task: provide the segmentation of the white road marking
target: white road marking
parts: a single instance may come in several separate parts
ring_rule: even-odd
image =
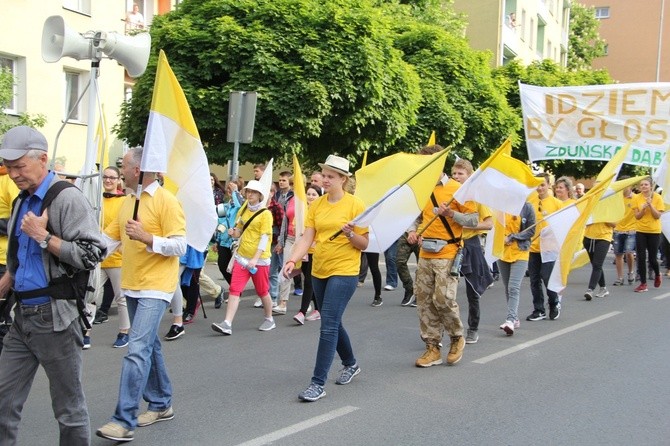
[[[659,300],[664,299],[668,297],[670,297],[670,293],[666,293],[661,295],[653,297],[652,299],[655,300]]]
[[[552,339],[557,337],[577,330],[617,315],[623,313],[620,311],[615,311],[571,326],[520,344],[473,361],[475,363],[484,364],[522,350]]]
[[[358,407],[350,406],[346,406],[341,408],[324,414],[284,428],[240,444],[237,446],[260,446],[265,445],[305,430],[334,419],[348,414],[359,409]]]

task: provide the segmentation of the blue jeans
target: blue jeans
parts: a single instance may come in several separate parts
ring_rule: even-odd
[[[148,410],[155,411],[161,411],[171,406],[172,388],[165,364],[158,332],[159,325],[169,302],[155,298],[135,298],[126,296],[131,326],[129,337],[128,351],[123,360],[120,381],[119,397],[115,413],[111,420],[132,431],[137,426],[137,416],[141,397],[148,402]]]
[[[277,244],[273,244],[271,254],[271,262],[269,275],[270,289],[270,295],[273,302],[277,302],[279,291],[279,274],[283,266],[283,253],[279,254],[274,252],[274,248]]]
[[[324,386],[336,352],[340,357],[344,366],[354,366],[356,362],[348,335],[342,323],[342,317],[348,303],[356,289],[358,280],[357,276],[332,276],[325,279],[312,278],[314,291],[321,317],[320,335],[312,382]]]
[[[396,240],[388,249],[384,251],[384,254],[386,266],[386,285],[389,285],[395,288],[398,286],[398,274],[396,261],[398,244],[398,240]]]

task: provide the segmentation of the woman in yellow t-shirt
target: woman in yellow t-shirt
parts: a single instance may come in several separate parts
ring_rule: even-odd
[[[555,181],[554,188],[554,195],[562,202],[564,207],[576,201],[574,195],[572,181],[568,177],[562,176]]]
[[[519,216],[513,215],[505,215],[505,236],[503,256],[497,262],[502,281],[504,285],[508,309],[506,320],[500,327],[509,336],[514,335],[514,330],[520,326],[518,315],[518,309],[521,283],[527,269],[531,242],[535,232],[536,217],[534,207],[526,201]]]
[[[660,216],[664,209],[664,205],[663,200],[659,194],[652,192],[652,178],[648,177],[639,182],[639,187],[640,193],[631,199],[631,206],[634,210],[636,221],[636,252],[638,273],[640,277],[640,282],[639,286],[635,288],[634,292],[644,292],[648,291],[647,282],[647,252],[649,255],[649,263],[655,274],[654,287],[660,287],[662,280],[659,269],[657,257],[660,241],[661,227]]]
[[[272,303],[269,292],[270,244],[272,236],[272,214],[263,204],[264,192],[261,183],[256,180],[250,180],[244,190],[247,202],[239,209],[236,226],[228,230],[229,235],[234,238],[239,238],[239,247],[234,256],[228,302],[224,321],[212,324],[212,330],[225,335],[232,335],[232,323],[239,305],[239,297],[251,277],[255,290],[263,305],[265,319],[259,327],[259,331],[270,331],[276,327],[272,314]]]
[[[584,232],[583,245],[588,254],[592,268],[592,272],[589,281],[587,290],[584,295],[585,299],[589,301],[595,296],[601,298],[605,297],[610,294],[606,287],[606,283],[602,266],[604,264],[613,236],[614,223],[599,222],[587,225]],[[600,289],[594,293],[596,285],[599,285]]]
[[[315,401],[325,396],[324,386],[336,352],[340,357],[344,366],[336,380],[337,384],[348,384],[361,370],[357,364],[347,332],[342,323],[342,317],[348,303],[357,287],[361,253],[368,245],[368,228],[355,227],[352,220],[363,212],[365,208],[362,200],[344,191],[350,175],[348,159],[330,154],[325,163],[321,164],[325,194],[313,202],[309,208],[303,236],[294,246],[292,252],[286,259],[282,272],[285,277],[289,277],[297,262],[302,259],[314,242],[316,242],[313,258],[312,273],[312,281],[315,295],[321,314],[321,327],[315,367],[310,385],[297,396],[302,401]],[[337,237],[332,236],[341,231]]]

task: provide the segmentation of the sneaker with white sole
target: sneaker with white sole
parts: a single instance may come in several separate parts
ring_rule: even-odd
[[[293,318],[294,321],[300,325],[304,325],[305,321],[305,316],[302,312],[298,312]]]
[[[169,341],[174,340],[180,337],[185,334],[185,330],[184,327],[179,325],[173,324],[170,328],[168,332],[165,336],[164,338]]]
[[[259,298],[257,298],[254,303],[253,305],[255,308],[259,308],[263,307],[263,304],[261,299]]]
[[[231,335],[232,333],[232,328],[231,324],[224,320],[225,321],[223,321],[219,323],[212,323],[211,328],[215,331],[220,333],[224,335]]]
[[[298,396],[300,400],[308,402],[313,402],[318,400],[326,396],[326,393],[323,387],[315,383],[311,383],[308,388],[301,392]]]
[[[354,365],[352,366],[345,366],[340,372],[340,376],[336,379],[335,383],[339,385],[345,385],[351,382],[354,376],[358,375],[362,371],[358,365]]]
[[[259,326],[258,330],[263,331],[268,331],[272,330],[277,327],[273,319],[272,320],[264,319],[263,323]]]
[[[501,329],[505,332],[507,336],[512,336],[514,333],[514,324],[512,321],[506,320],[501,326],[500,324],[500,329]]]
[[[466,344],[473,344],[477,343],[479,338],[477,330],[468,329],[467,331],[466,340]]]
[[[320,313],[318,310],[314,310],[314,311],[305,317],[305,320],[310,321],[316,321],[321,319]]]
[[[391,285],[386,285],[384,288],[384,290],[389,291],[391,291],[395,289],[395,287]]]
[[[277,315],[285,315],[287,311],[287,308],[284,306],[279,306],[279,305],[273,308],[272,309],[272,314]]]
[[[527,316],[526,320],[529,321],[537,321],[546,319],[546,313],[543,311],[535,310],[530,314],[532,315]]]
[[[587,290],[584,294],[585,299],[588,301],[592,300],[594,293],[592,289],[587,289]]]
[[[128,442],[134,440],[134,431],[125,428],[119,424],[114,422],[109,422],[100,428],[96,431],[96,435],[100,437],[119,442]]]
[[[170,420],[174,418],[174,412],[171,406],[161,411],[153,411],[149,410],[139,415],[137,421],[137,425],[141,427],[148,426],[157,422]]]
[[[610,294],[606,287],[600,287],[600,289],[595,293],[595,297],[599,298],[603,298],[609,295]]]
[[[119,333],[116,340],[113,344],[114,349],[115,348],[122,348],[127,346],[129,342],[129,337],[127,333]]]

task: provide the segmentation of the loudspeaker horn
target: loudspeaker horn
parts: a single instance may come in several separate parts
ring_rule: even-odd
[[[109,57],[116,60],[125,67],[130,77],[136,78],[142,75],[146,69],[150,53],[151,45],[151,39],[149,33],[139,33],[133,36],[127,36],[119,34],[115,32],[101,32],[94,40],[94,45]]]
[[[91,58],[92,48],[91,41],[65,25],[64,20],[61,16],[51,16],[44,22],[41,48],[42,56],[44,61],[49,63],[56,62],[63,57],[71,57],[77,60],[87,59]]]

